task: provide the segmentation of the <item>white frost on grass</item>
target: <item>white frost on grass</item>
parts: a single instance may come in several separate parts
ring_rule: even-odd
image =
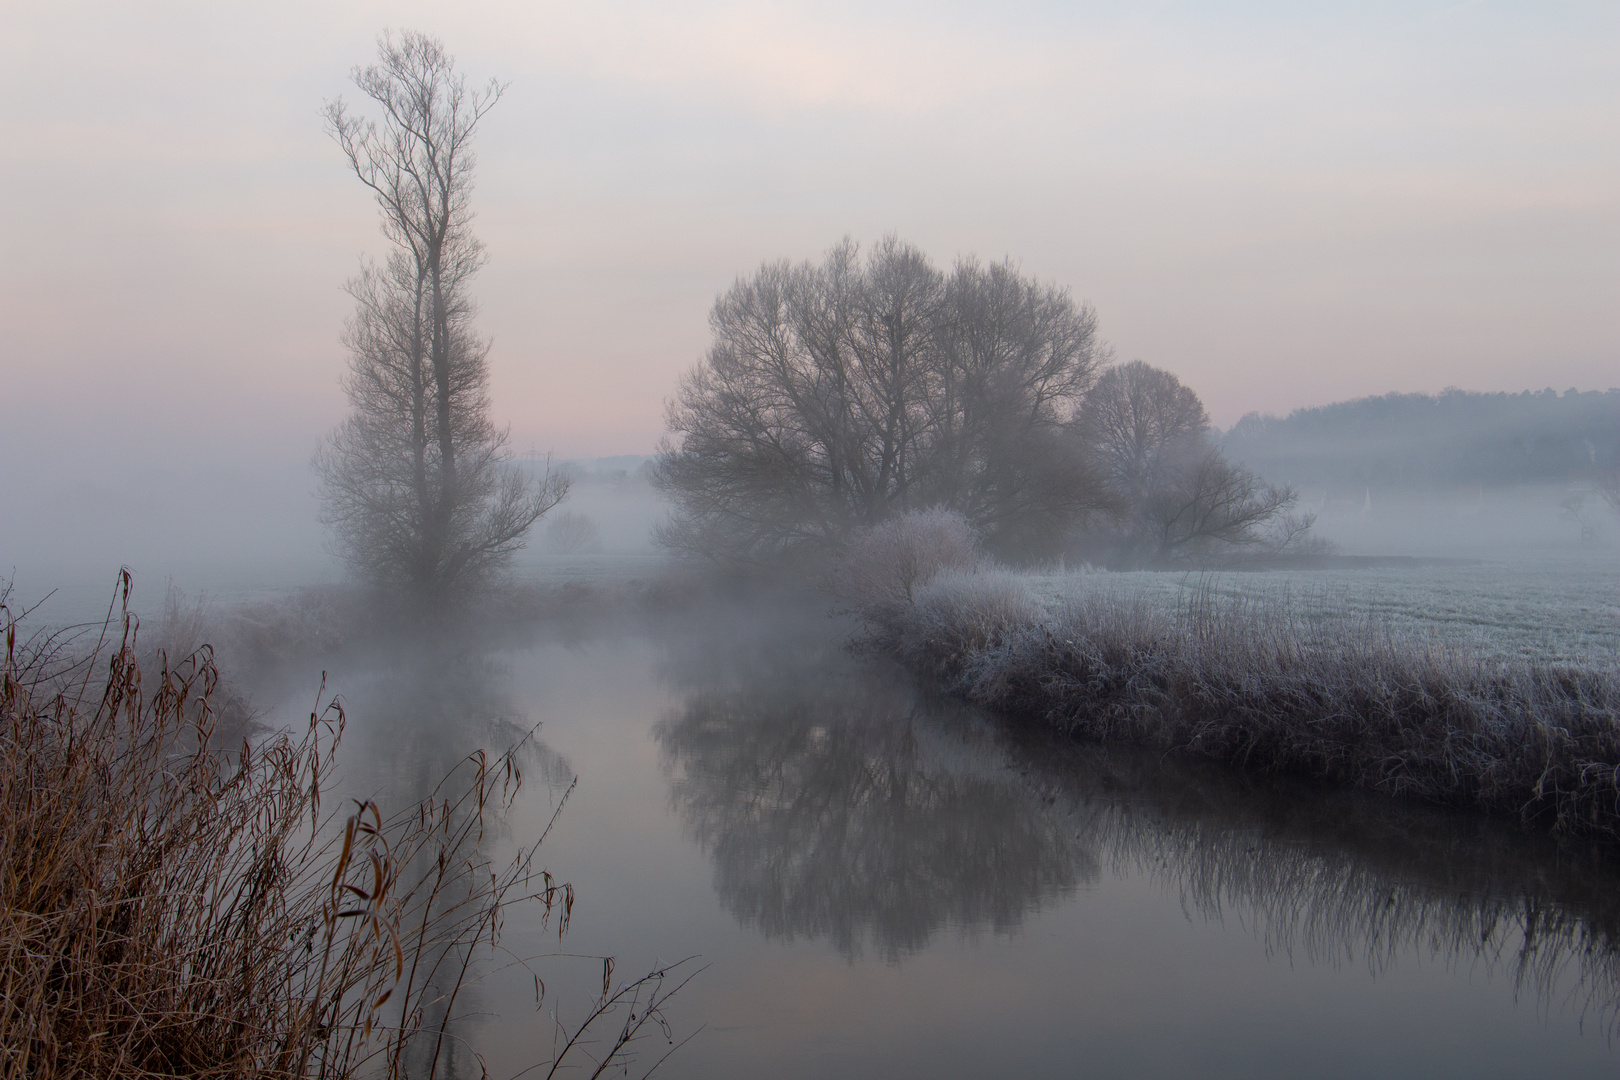
[[[1326,637],[1364,633],[1371,625],[1389,636],[1468,651],[1480,656],[1570,662],[1620,660],[1620,563],[1572,559],[1537,562],[1486,562],[1433,566],[1400,566],[1345,570],[1179,573],[1147,571],[1031,574],[1027,585],[1049,612],[1058,612],[1075,600],[1102,595],[1132,601],[1157,611],[1177,612],[1202,594],[1221,605],[1237,604],[1286,615]]]

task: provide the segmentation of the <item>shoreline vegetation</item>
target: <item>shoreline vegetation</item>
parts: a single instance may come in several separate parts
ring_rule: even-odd
[[[513,956],[500,944],[503,921],[523,917],[564,936],[574,909],[575,891],[536,863],[550,826],[502,862],[490,850],[496,823],[522,787],[517,748],[465,757],[423,801],[388,814],[371,799],[329,808],[346,717],[325,686],[302,732],[258,729],[244,701],[224,688],[212,647],[201,645],[177,659],[140,642],[126,569],[105,626],[91,649],[76,648],[72,632],[30,631],[0,586],[0,1078],[85,1076],[281,1078],[429,1075],[465,1053],[458,1002],[491,961],[535,972],[537,1012],[546,996],[536,957]],[[530,1071],[547,1077],[572,1064],[592,1075],[637,1066],[642,1040],[655,1035],[675,1045],[661,1008],[692,976],[687,960],[615,983],[612,957],[601,957],[602,988],[575,1028],[557,1028],[550,1057]],[[201,623],[197,612],[171,611],[159,636],[173,640]]]
[[[1270,955],[1304,957],[1310,964],[1365,966],[1375,977],[1415,956],[1489,980],[1510,979],[1515,993],[1549,1011],[1571,1005],[1606,1030],[1620,1017],[1620,892],[1613,888],[1620,853],[1601,841],[1576,842],[1475,812],[1403,802],[1371,792],[1326,787],[1307,779],[1252,775],[1219,763],[1116,743],[1074,740],[1040,726],[1009,724],[963,702],[940,697],[890,662],[848,654],[841,641],[809,628],[793,635],[726,635],[723,650],[687,636],[672,645],[684,701],[654,728],[683,824],[714,860],[717,893],[731,915],[769,938],[818,937],[851,960],[874,956],[899,964],[961,927],[991,925],[1012,934],[1059,898],[1113,875],[1150,877],[1192,917],[1246,926]],[[859,867],[860,873],[828,873],[827,867]]]
[[[1,600],[0,835],[7,866],[1,937],[0,1077],[91,1075],[265,1077],[423,1075],[441,1055],[462,1057],[455,998],[499,947],[499,925],[522,910],[565,931],[572,891],[534,863],[544,835],[498,866],[482,832],[517,793],[513,753],[469,757],[427,800],[389,816],[376,803],[322,807],[345,718],[326,696],[302,733],[264,730],[220,668],[253,683],[352,649],[387,648],[389,617],[364,590],[321,587],[219,612],[172,592],[148,631],[130,614],[128,571],[119,577],[123,616],[109,619],[93,649],[28,625]],[[1328,619],[1287,599],[1190,588],[1175,602],[1108,588],[1109,575],[1019,573],[983,560],[975,532],[961,517],[937,511],[906,515],[856,535],[821,583],[843,599],[860,647],[898,659],[923,685],[1002,717],[1010,734],[1055,739],[1077,752],[1161,752],[1172,767],[1226,770],[1265,790],[1319,791],[1324,816],[1342,799],[1386,795],[1516,822],[1606,866],[1620,833],[1620,674],[1613,665],[1498,658],[1392,632],[1374,620]],[[727,592],[700,570],[641,566],[563,581],[514,583],[450,620],[471,640],[692,617],[698,600]],[[678,964],[610,988],[608,966],[594,1012],[558,1039],[559,1060],[653,1064],[667,1047],[643,1053],[641,1039],[668,1039],[659,1007],[690,975]],[[1607,924],[1569,947],[1527,949],[1524,959],[1547,986],[1574,954],[1600,1015],[1616,1015]],[[756,609],[762,594],[807,598],[802,575],[731,581],[731,599]]]
[[[867,628],[863,646],[896,658],[940,690],[1016,722],[1045,726],[1077,739],[1124,743],[1224,762],[1255,774],[1307,776],[1330,785],[1511,817],[1558,834],[1620,841],[1620,667],[1611,661],[1572,663],[1497,657],[1390,631],[1374,621],[1324,623],[1287,601],[1219,596],[1209,588],[1192,588],[1169,610],[1135,597],[1082,587],[1043,603],[1032,586],[1037,578],[980,562],[972,531],[960,517],[927,511],[892,520],[861,535],[831,574],[830,587],[850,604]]]

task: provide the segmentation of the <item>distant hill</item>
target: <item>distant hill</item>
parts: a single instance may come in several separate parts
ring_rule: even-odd
[[[1585,481],[1620,461],[1620,391],[1485,393],[1449,389],[1438,395],[1391,394],[1294,411],[1283,418],[1249,413],[1226,433],[1221,443],[1228,454],[1271,481],[1307,488],[1443,489],[1469,485],[1492,487],[1531,483]]]

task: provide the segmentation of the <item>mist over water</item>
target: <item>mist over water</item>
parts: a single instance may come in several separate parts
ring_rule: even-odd
[[[159,612],[170,584],[193,601],[203,599],[220,612],[241,604],[276,599],[303,587],[342,584],[347,573],[317,516],[318,506],[307,459],[278,469],[208,468],[185,464],[159,468],[138,460],[112,460],[65,484],[56,474],[17,469],[0,472],[0,498],[19,511],[0,515],[0,579],[12,581],[18,598],[30,604],[51,596],[38,613],[41,620],[59,624],[99,622],[107,613],[118,568],[127,565],[136,575],[135,609],[149,616]],[[663,564],[651,538],[651,527],[668,509],[639,471],[648,458],[632,456],[557,463],[576,480],[559,512],[587,516],[599,531],[600,543],[589,551],[560,551],[548,542],[544,520],[516,559],[515,573],[523,578],[590,577],[616,573],[627,559]],[[522,460],[520,468],[544,466]]]
[[[54,622],[83,622],[105,616],[118,567],[127,565],[139,575],[139,603],[157,605],[169,580],[193,596],[206,593],[227,604],[304,585],[336,582],[342,579],[342,565],[328,554],[305,459],[280,468],[208,467],[192,462],[161,464],[135,453],[62,473],[9,468],[0,475],[0,497],[10,509],[0,517],[0,577],[13,578],[18,595],[29,602],[57,593],[39,614]]]
[[[462,753],[506,745],[540,724],[523,760],[529,791],[499,823],[503,846],[537,834],[577,776],[542,858],[575,885],[580,899],[562,952],[615,955],[623,972],[696,955],[709,967],[669,1008],[677,1035],[705,1029],[662,1067],[674,1075],[1071,1075],[1077,1061],[1112,1075],[1610,1076],[1620,1052],[1611,1035],[1620,1002],[1620,867],[1604,847],[1566,843],[1498,821],[1284,782],[1246,780],[1225,769],[1021,732],[923,694],[902,674],[844,649],[848,628],[813,602],[779,599],[771,610],[718,604],[651,621],[590,624],[471,644],[461,653],[405,646],[349,655],[329,672],[350,713],[345,789],[402,802],[419,797]],[[501,1071],[516,1071],[552,1036],[551,1016],[580,1015],[601,967],[564,958],[549,962],[546,1008],[535,1012],[532,985],[508,972],[480,982],[462,1029]],[[556,939],[515,924],[504,943],[520,955],[559,951]]]
[[[916,676],[848,648],[859,629],[832,598],[794,586],[721,597],[739,586],[678,574],[650,534],[670,509],[638,457],[560,463],[574,481],[568,499],[540,524],[486,604],[428,624],[400,623],[344,579],[287,476],[254,484],[154,472],[142,490],[57,492],[49,506],[87,529],[77,542],[53,546],[12,520],[23,600],[59,589],[39,614],[48,623],[95,622],[108,610],[112,557],[135,566],[143,634],[182,652],[175,613],[214,637],[227,672],[267,729],[295,728],[335,693],[349,716],[336,799],[373,798],[396,810],[436,792],[473,753],[518,747],[524,794],[490,832],[497,852],[512,852],[550,827],[541,863],[578,890],[568,937],[519,921],[504,928],[510,956],[548,956],[539,1007],[529,977],[490,959],[461,999],[452,1026],[499,1076],[526,1068],[587,1014],[606,955],[631,974],[690,957],[705,968],[667,1010],[676,1039],[699,1033],[659,1070],[670,1076],[1071,1075],[1077,1064],[1119,1076],[1609,1076],[1620,1063],[1620,864],[1609,846],[1553,838],[1503,820],[1418,806],[1114,746],[1075,744],[931,697]],[[1118,571],[1056,563],[1032,568],[1037,591],[1101,590],[1175,605],[1191,590],[1286,606],[1327,626],[1338,619],[1497,656],[1608,663],[1620,654],[1620,520],[1569,512],[1570,483],[1451,489],[1301,487],[1334,554],[1318,569]],[[460,1049],[448,1057],[452,1075],[479,1076],[479,1062]],[[88,529],[109,508],[117,528]]]
[[[1620,20],[1597,5],[1461,4],[1362,10],[832,5],[441,8],[388,31],[345,5],[122,9],[92,4],[0,13],[0,71],[15,132],[0,162],[0,277],[0,600],[67,664],[126,678],[185,722],[145,762],[160,792],[176,745],[193,754],[202,808],[219,761],[268,760],[341,714],[345,728],[325,806],[431,816],[428,799],[498,788],[517,797],[472,818],[497,867],[539,843],[545,911],[496,905],[462,982],[435,980],[423,1015],[450,1034],[439,1076],[530,1076],[622,981],[665,968],[695,975],[621,1065],[666,1076],[1615,1076],[1620,1055],[1620,396],[1613,381],[1620,162],[1612,139]],[[11,750],[74,746],[5,684]],[[58,859],[70,898],[146,873],[70,876],[94,860]],[[39,1002],[56,993],[59,950],[10,949],[42,971]],[[381,943],[382,869],[364,899]],[[14,862],[31,858],[37,830],[11,830]],[[404,1073],[427,1074],[435,1053],[416,1040]],[[106,726],[109,761],[134,741]]]

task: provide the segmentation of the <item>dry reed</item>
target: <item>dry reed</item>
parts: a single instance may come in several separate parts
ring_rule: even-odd
[[[223,752],[216,745],[218,674],[208,646],[173,664],[159,652],[155,672],[142,672],[126,572],[119,579],[124,613],[88,654],[74,654],[59,636],[25,636],[0,589],[0,859],[0,1077],[350,1077],[436,1074],[454,1035],[457,996],[477,975],[475,956],[500,949],[502,921],[520,907],[565,932],[575,892],[534,864],[543,834],[502,867],[493,865],[484,847],[487,818],[514,798],[522,779],[513,755],[472,754],[428,799],[391,818],[369,800],[348,812],[322,812],[346,718],[335,700],[319,700],[302,734],[274,734]],[[607,978],[591,1014],[549,1066],[553,1074],[571,1052],[588,1075],[625,1065],[635,1040],[664,1028],[661,1006],[676,989],[667,968],[614,988]]]

